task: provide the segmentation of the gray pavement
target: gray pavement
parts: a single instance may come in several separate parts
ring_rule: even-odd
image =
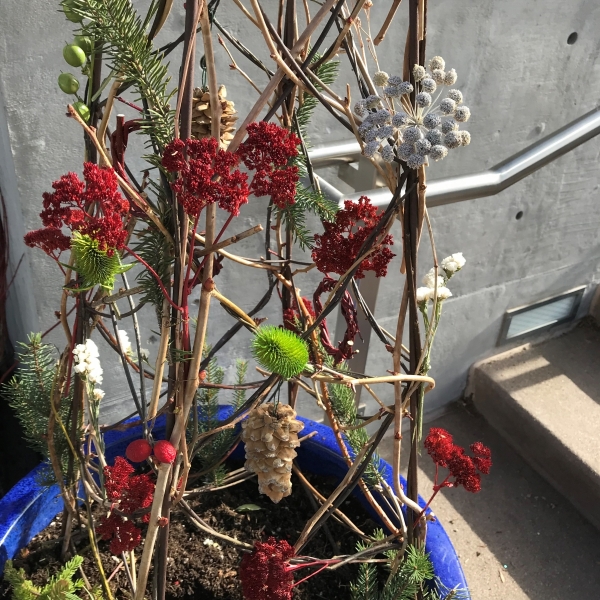
[[[481,416],[475,414],[464,406],[455,405],[447,414],[425,425],[424,434],[432,427],[443,427],[454,435],[456,443],[465,447],[475,441],[481,441],[492,449],[493,467],[490,474],[482,477],[482,492],[475,494],[467,493],[463,488],[442,490],[435,500],[432,508],[448,532],[461,558],[473,600],[595,600],[600,598],[600,533],[574,509],[572,505],[533,470]],[[425,497],[432,486],[434,468],[427,452],[420,457],[420,492]],[[386,438],[381,447],[382,458],[389,459],[392,451],[392,441]]]

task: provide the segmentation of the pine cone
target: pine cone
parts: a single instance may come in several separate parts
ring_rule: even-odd
[[[212,112],[210,104],[210,94],[208,90],[203,90],[199,88],[194,89],[192,120],[192,137],[196,139],[208,138],[211,134],[211,122]],[[235,122],[238,118],[232,101],[226,100],[226,90],[225,86],[220,86],[218,92],[218,97],[220,102],[222,111],[220,128],[221,142],[224,147],[227,147],[234,136],[235,126]]]
[[[282,498],[291,495],[291,483],[292,461],[298,455],[294,449],[299,446],[298,434],[304,427],[303,423],[295,419],[297,413],[288,405],[278,404],[276,411],[272,404],[265,404],[251,411],[248,417],[242,424],[242,438],[246,446],[246,456],[245,469],[257,474],[260,493],[266,494],[273,502],[278,503]]]

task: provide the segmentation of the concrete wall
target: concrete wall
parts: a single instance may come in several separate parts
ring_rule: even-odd
[[[447,302],[434,349],[432,374],[437,378],[437,389],[428,397],[427,410],[433,413],[462,394],[469,365],[494,350],[504,311],[585,284],[591,289],[600,279],[599,139],[595,139],[496,197],[436,208],[431,211],[439,257],[462,250],[469,262],[452,282],[453,298]],[[600,96],[599,26],[600,6],[593,0],[573,0],[566,4],[551,0],[466,2],[452,0],[430,3],[428,18],[428,55],[441,54],[460,75],[457,83],[473,113],[469,126],[473,143],[429,170],[430,179],[483,170],[595,107]],[[60,70],[69,70],[62,59],[62,45],[70,36],[70,24],[57,12],[58,2],[32,0],[25,11],[18,0],[0,2],[0,126],[5,113],[8,129],[0,127],[0,172],[3,192],[11,206],[11,232],[38,228],[41,196],[60,175],[70,170],[81,172],[83,135],[75,124],[64,118],[66,99],[55,83]],[[29,252],[19,275],[19,303],[30,328],[44,329],[53,324],[61,284],[52,262],[39,252]],[[229,267],[219,277],[219,288],[246,309],[252,308],[264,290],[256,281],[262,274]],[[104,355],[107,421],[127,413],[132,405],[113,356]],[[381,68],[392,74],[399,74],[408,7],[405,2],[380,51]],[[384,326],[393,331],[402,282],[398,275],[399,259],[395,259],[387,279],[382,283],[376,314]],[[228,66],[229,60],[218,46],[217,59],[220,75],[242,116],[257,96]],[[252,49],[262,47],[262,41],[232,3],[222,2],[217,17]],[[319,108],[313,126],[312,144],[348,139],[348,134]],[[248,356],[248,335],[242,335],[223,352],[221,363],[230,373],[235,358]],[[236,233],[260,221],[266,203],[254,199],[231,231]],[[369,354],[368,373],[383,373],[392,366],[388,354],[375,342]],[[183,7],[177,2],[158,43],[175,38],[183,29]],[[211,314],[209,338],[213,342],[233,321],[217,306]],[[152,351],[157,348],[152,311],[141,317],[146,332],[142,341]],[[262,241],[257,235],[235,249],[244,256],[260,254]],[[390,3],[377,3],[372,10],[372,28],[377,31]],[[311,294],[319,277],[313,272],[299,283],[303,293]],[[265,79],[241,56],[237,62],[262,85]],[[423,273],[432,265],[426,242],[420,257]],[[281,322],[276,303],[263,313],[274,322]],[[344,66],[337,88],[343,96],[349,73]],[[28,327],[14,318],[14,337],[21,337]],[[139,139],[129,151],[129,158],[142,151]],[[25,308],[33,288],[36,311]],[[311,403],[303,407],[305,414],[319,415]],[[574,45],[566,42],[572,32],[579,34]],[[58,330],[49,339],[62,346]],[[173,52],[171,63],[177,65],[181,57]],[[143,161],[132,161],[133,167],[143,169]],[[589,293],[580,309],[586,312]],[[6,149],[11,146],[15,168]],[[130,323],[123,326],[133,336]]]

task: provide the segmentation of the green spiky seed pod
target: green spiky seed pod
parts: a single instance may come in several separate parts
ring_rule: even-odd
[[[79,88],[79,81],[70,73],[61,73],[58,78],[58,83],[60,88],[64,93],[69,94],[76,94]]]
[[[309,359],[308,349],[306,344],[301,338],[291,331],[270,325],[259,328],[252,343],[252,351],[255,358],[262,367],[287,379],[295,376],[303,371]]]
[[[114,287],[115,276],[124,272],[129,269],[132,265],[122,265],[119,254],[116,250],[112,256],[98,248],[98,242],[87,235],[82,235],[76,231],[71,240],[71,248],[75,258],[74,265],[74,270],[80,274],[83,280],[82,285],[82,289],[89,289],[95,285],[99,285],[104,288],[110,290]]]

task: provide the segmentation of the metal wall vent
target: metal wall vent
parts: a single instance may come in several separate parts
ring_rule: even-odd
[[[560,295],[526,306],[513,309],[506,312],[498,343],[499,345],[506,342],[525,337],[533,333],[538,333],[557,325],[567,323],[575,319],[586,285],[571,290]]]

